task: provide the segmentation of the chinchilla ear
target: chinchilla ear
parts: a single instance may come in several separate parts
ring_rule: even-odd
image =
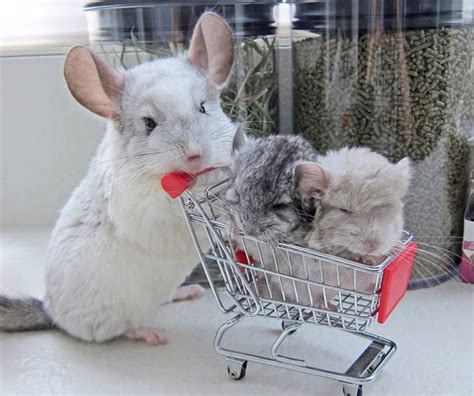
[[[319,164],[312,162],[300,162],[295,167],[294,173],[295,171],[296,188],[302,195],[315,197],[316,198],[322,198],[329,188],[330,179],[329,175]]]
[[[98,57],[88,49],[82,46],[75,46],[69,52],[66,57],[64,68],[64,75],[69,89],[74,98],[81,104],[88,109],[98,115],[112,119],[117,119],[120,114],[120,99],[125,80],[124,75],[114,69]]]
[[[205,12],[198,21],[194,30],[188,55],[189,60],[194,64],[207,71],[208,76],[212,85],[219,93],[225,86],[232,68],[234,55],[234,44],[232,32],[229,26],[221,17],[214,13],[210,12]]]
[[[239,126],[234,136],[232,146],[232,155],[235,155],[245,143],[247,139],[243,131],[243,127]]]
[[[399,185],[399,189],[402,196],[406,194],[408,190],[411,178],[412,170],[411,162],[409,158],[405,157],[398,162],[395,166],[397,171],[397,178]]]

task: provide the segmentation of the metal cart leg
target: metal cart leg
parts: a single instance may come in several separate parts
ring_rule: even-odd
[[[366,348],[354,363],[348,369],[345,374],[352,377],[361,377],[372,374],[380,365],[381,362],[385,359],[386,355],[384,351],[386,345],[380,342],[372,341],[370,345]],[[362,396],[362,385],[351,383],[343,383],[343,396]]]
[[[377,341],[373,341],[366,349],[358,358],[349,368],[346,372],[347,375],[359,377],[365,374],[372,374],[374,370],[378,367],[385,357],[384,349],[386,345]]]
[[[343,392],[343,396],[362,396],[362,385],[354,384],[343,384],[343,389],[342,387]]]
[[[243,360],[230,358],[226,358],[227,362],[227,370],[230,377],[235,380],[240,380],[244,378],[246,373],[247,364],[247,360]]]
[[[228,371],[230,376],[235,379],[240,379],[244,377],[248,361],[269,365],[332,379],[341,382],[343,386],[343,391],[346,396],[362,396],[362,384],[372,382],[378,375],[383,367],[396,350],[396,344],[392,341],[379,336],[368,333],[348,332],[344,333],[363,338],[371,342],[350,367],[344,372],[333,371],[309,365],[302,359],[282,355],[278,352],[286,338],[303,326],[302,322],[293,322],[285,328],[273,344],[269,357],[230,349],[222,347],[222,340],[227,331],[241,322],[247,317],[243,314],[238,314],[220,327],[215,337],[214,344],[216,351],[225,356],[228,363]]]
[[[304,324],[299,322],[295,322],[285,321],[286,323],[284,329],[280,335],[274,343],[271,350],[272,357],[276,360],[280,362],[302,366],[306,366],[306,362],[302,359],[298,359],[282,355],[278,351],[281,346],[286,338],[294,333]]]

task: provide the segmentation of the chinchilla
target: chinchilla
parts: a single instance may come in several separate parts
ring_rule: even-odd
[[[169,299],[176,287],[193,268],[197,260],[184,222],[177,206],[160,188],[160,178],[169,171],[197,173],[204,169],[227,166],[230,162],[232,142],[237,128],[224,114],[219,104],[219,94],[226,84],[232,69],[234,45],[231,29],[218,15],[207,11],[200,18],[194,30],[189,51],[186,55],[149,62],[125,71],[114,70],[86,47],[73,47],[66,57],[64,73],[68,87],[77,101],[92,112],[108,119],[105,136],[87,173],[62,210],[49,242],[46,269],[46,293],[43,301],[0,296],[0,329],[6,331],[33,330],[56,327],[81,340],[100,342],[123,335],[152,345],[166,342],[165,333],[155,325],[154,317],[160,305]],[[178,289],[172,298],[183,299],[199,297],[203,289],[195,285]]]

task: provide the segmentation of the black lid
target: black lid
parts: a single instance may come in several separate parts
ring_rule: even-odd
[[[170,5],[186,6],[193,5],[201,5],[206,6],[210,9],[215,6],[226,5],[249,4],[277,4],[281,2],[277,0],[261,0],[257,1],[249,0],[221,0],[217,1],[201,0],[125,0],[98,0],[86,4],[84,8],[86,11],[117,8],[121,9],[128,8],[137,8],[152,7]]]
[[[152,40],[159,38],[166,40],[176,41],[176,37],[180,37],[184,40],[188,39],[197,20],[202,13],[208,10],[212,10],[220,14],[231,26],[236,36],[268,35],[274,33],[275,25],[273,10],[276,0],[265,0],[257,2],[246,0],[240,1],[220,0],[218,5],[207,0],[167,0],[163,1],[141,0],[131,0],[125,1],[105,0],[105,1],[89,3],[84,7],[88,15],[96,19],[95,25],[99,30],[89,32],[93,40],[102,41],[122,41],[130,37],[131,30],[137,33],[145,40]]]
[[[474,1],[470,0],[336,0],[297,1],[294,28],[311,30],[328,29],[357,30],[361,31],[370,30],[376,27],[382,27],[390,29],[406,29],[435,28],[451,26],[473,25]]]

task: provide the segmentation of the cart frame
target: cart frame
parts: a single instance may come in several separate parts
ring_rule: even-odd
[[[179,201],[188,228],[213,294],[220,310],[225,313],[237,313],[219,328],[215,336],[214,345],[217,352],[225,356],[230,377],[236,380],[242,379],[245,375],[248,361],[264,364],[336,380],[342,384],[343,394],[347,396],[362,396],[362,385],[374,381],[398,348],[393,341],[366,331],[378,313],[380,289],[384,271],[396,256],[389,256],[380,264],[369,266],[295,245],[283,244],[271,248],[273,252],[277,250],[288,258],[289,271],[282,271],[278,266],[279,258],[273,253],[275,268],[264,267],[260,249],[263,242],[241,234],[241,240],[248,263],[237,263],[234,257],[234,247],[224,225],[219,220],[215,205],[218,190],[227,182],[223,181],[207,188],[204,197],[199,198],[188,189]],[[306,324],[330,327],[371,342],[344,373],[309,365],[305,360],[284,355],[279,351],[285,340]],[[256,316],[281,320],[282,331],[273,344],[267,356],[258,355],[224,347],[223,339],[227,332],[248,318]],[[271,276],[278,281],[283,291],[282,281],[293,285],[295,294],[292,299],[285,296],[285,291],[279,299],[271,295],[271,288],[267,279]],[[373,290],[358,291],[357,275],[362,273],[372,274],[374,282]],[[316,260],[321,269],[321,278],[315,281],[308,277],[306,260]],[[209,261],[217,263],[225,284],[224,288],[218,288],[208,266]],[[250,242],[256,244],[262,266],[252,264],[245,245]],[[296,276],[293,271],[291,255],[300,256],[307,276]],[[329,284],[323,274],[324,266],[336,267],[337,284]],[[316,287],[323,291],[325,305],[319,306],[313,301],[311,289]],[[298,287],[301,295],[301,285],[307,288],[311,303],[298,301]],[[353,273],[353,287],[342,284],[342,271]],[[257,285],[265,279],[270,295],[263,296]],[[331,308],[328,295],[329,291],[336,296],[337,310]],[[406,247],[412,240],[411,234],[405,233],[403,242]],[[225,304],[222,294],[231,301]],[[210,250],[203,247],[205,242],[209,243]]]

